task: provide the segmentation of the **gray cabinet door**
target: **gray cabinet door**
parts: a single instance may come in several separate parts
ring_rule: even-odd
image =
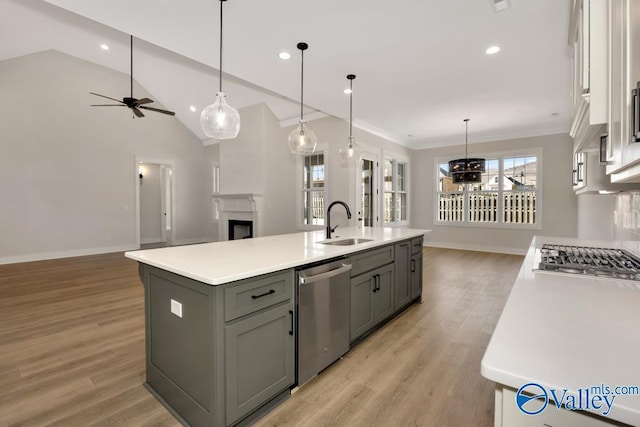
[[[374,288],[374,278],[372,273],[366,273],[351,279],[350,312],[350,341],[354,341],[373,326],[374,318],[373,306]]]
[[[408,241],[395,245],[395,281],[394,285],[395,289],[394,308],[397,312],[411,301],[410,276],[410,265],[411,249],[410,242]]]
[[[394,265],[392,264],[380,268],[373,271],[374,279],[378,281],[377,288],[373,299],[374,301],[374,325],[386,319],[394,313]]]
[[[411,267],[410,271],[411,283],[411,300],[414,300],[419,297],[422,301],[421,295],[422,296],[423,256],[422,252],[417,254],[414,254],[411,258]]]
[[[288,304],[243,319],[225,326],[226,400],[226,425],[232,424],[286,389],[294,383],[294,362],[293,305]]]

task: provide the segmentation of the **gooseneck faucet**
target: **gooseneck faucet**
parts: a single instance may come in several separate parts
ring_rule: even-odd
[[[341,204],[346,210],[348,220],[349,219],[351,219],[351,214],[350,209],[346,203],[342,201],[334,201],[328,206],[326,214],[326,238],[329,239],[331,238],[331,234],[337,227],[337,226],[332,229],[331,227],[330,214],[332,207],[337,204]]]

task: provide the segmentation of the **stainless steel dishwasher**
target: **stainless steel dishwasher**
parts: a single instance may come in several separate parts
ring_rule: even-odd
[[[297,366],[297,385],[301,386],[335,361],[349,350],[350,322],[350,274],[351,266],[347,257],[333,260],[298,271],[298,315]]]

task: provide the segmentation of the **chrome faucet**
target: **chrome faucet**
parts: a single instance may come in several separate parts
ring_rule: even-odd
[[[328,206],[326,214],[326,224],[327,222],[326,231],[326,238],[329,239],[331,238],[331,233],[338,227],[337,225],[332,230],[331,226],[330,215],[331,210],[334,205],[339,204],[343,205],[346,210],[348,220],[349,219],[351,219],[351,214],[350,209],[346,203],[342,201],[334,201]]]

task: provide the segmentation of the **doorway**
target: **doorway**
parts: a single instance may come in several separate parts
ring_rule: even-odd
[[[169,246],[173,245],[173,238],[174,208],[173,204],[175,187],[174,185],[173,162],[160,160],[136,158],[135,176],[136,180],[136,240],[139,247],[147,248]]]
[[[378,184],[377,180],[378,160],[376,155],[367,153],[363,153],[361,158],[360,167],[357,178],[358,180],[358,194],[357,201],[359,216],[359,220],[362,226],[370,227],[378,225],[378,215],[377,211],[378,201]]]

